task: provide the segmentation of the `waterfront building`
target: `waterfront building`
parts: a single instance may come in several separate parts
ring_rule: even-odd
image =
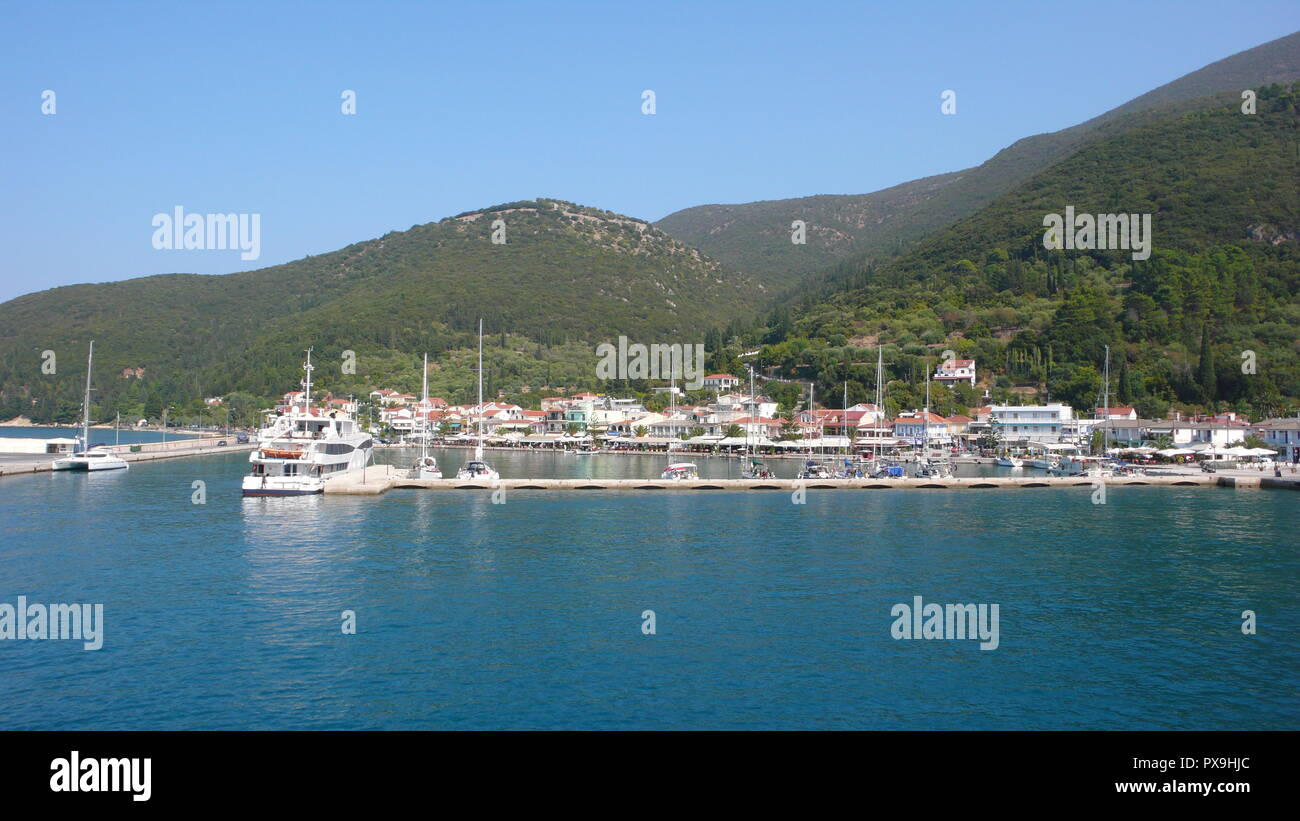
[[[926,442],[933,446],[945,446],[953,443],[946,418],[933,412],[917,411],[902,412],[892,423],[894,438],[915,446],[924,446]]]
[[[1266,419],[1251,426],[1251,432],[1260,437],[1272,448],[1278,452],[1281,460],[1290,462],[1293,464],[1300,463],[1300,417]]]
[[[990,419],[998,425],[1002,439],[1007,442],[1020,441],[1038,443],[1074,443],[1081,432],[1075,420],[1071,406],[1058,403],[1044,405],[992,405],[989,410]]]

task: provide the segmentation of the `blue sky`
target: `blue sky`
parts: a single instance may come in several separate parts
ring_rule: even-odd
[[[1300,29],[1300,5],[1292,0],[1225,5],[1221,2],[967,3],[740,2],[570,3],[7,3],[0,10],[0,300],[55,286],[173,272],[225,273],[281,263],[487,205],[549,195],[653,220],[686,206],[828,193],[859,193],[977,164],[1021,137],[1073,125],[1208,63]],[[245,263],[236,251],[155,251],[151,218],[180,204],[188,211],[261,214],[261,257]],[[957,91],[957,116],[940,115],[940,92]],[[357,115],[340,114],[342,90],[357,92]],[[57,114],[41,114],[41,92],[55,90]],[[641,114],[641,92],[656,92],[657,113]]]

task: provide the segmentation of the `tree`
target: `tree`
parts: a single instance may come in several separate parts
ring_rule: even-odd
[[[1207,403],[1215,401],[1217,391],[1217,383],[1209,334],[1208,323],[1203,323],[1202,327],[1200,356],[1196,374],[1196,382],[1200,388],[1203,401]]]
[[[637,438],[643,438],[647,436],[650,430],[645,426],[638,426],[634,429],[634,433]]]
[[[727,438],[739,438],[745,436],[745,431],[738,425],[732,424],[725,429],[724,436]]]
[[[989,429],[980,434],[977,440],[977,445],[983,450],[995,450],[1001,445],[1001,427],[999,423],[995,421],[991,421]]]

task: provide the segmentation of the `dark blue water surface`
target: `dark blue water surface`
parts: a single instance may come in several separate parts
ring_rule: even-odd
[[[0,478],[0,602],[103,602],[106,625],[103,650],[88,652],[76,641],[0,641],[0,727],[29,729],[342,728],[1300,728],[1300,559],[1294,523],[1299,495],[1285,491],[1188,488],[1111,488],[1105,505],[1091,504],[1091,489],[955,490],[809,490],[804,506],[778,491],[512,491],[501,506],[479,491],[393,491],[379,497],[240,498],[238,486],[248,456],[234,454],[134,464],[130,470],[88,475],[49,474]],[[890,637],[891,607],[919,595],[935,603],[998,603],[1001,647],[982,652],[975,641],[898,641]],[[491,454],[504,476],[648,474],[666,459]],[[1242,635],[1241,612],[1258,612],[1258,635]],[[340,632],[343,610],[356,611],[358,634]],[[191,504],[194,480],[206,481],[207,504]],[[656,612],[657,635],[643,635],[641,614]],[[444,470],[452,470],[464,454],[443,454]]]

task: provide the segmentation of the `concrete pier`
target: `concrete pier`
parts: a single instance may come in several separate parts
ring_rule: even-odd
[[[207,455],[251,450],[256,447],[256,443],[238,444],[231,439],[226,440],[231,444],[217,447],[216,442],[225,438],[206,437],[201,439],[174,440],[166,442],[140,443],[140,451],[132,452],[127,444],[98,448],[114,453],[129,462],[136,462],[192,456]],[[0,454],[0,476],[24,475],[52,471],[53,460],[69,454]]]
[[[447,490],[574,490],[578,491],[629,490],[659,491],[760,490],[785,491],[823,489],[865,490],[884,489],[1020,489],[1078,487],[1092,487],[1096,480],[1086,477],[965,477],[946,479],[905,478],[893,479],[829,479],[809,480],[787,479],[706,479],[684,480],[640,479],[537,479],[505,478],[495,481],[466,481],[453,478],[436,479],[410,479],[393,466],[371,466],[364,471],[353,471],[326,480],[325,493],[375,495],[394,489]],[[1181,486],[1204,487],[1224,486],[1245,487],[1247,482],[1239,479],[1224,483],[1213,474],[1194,476],[1146,476],[1105,478],[1101,480],[1108,486]],[[1260,480],[1255,478],[1254,487],[1260,487]]]

